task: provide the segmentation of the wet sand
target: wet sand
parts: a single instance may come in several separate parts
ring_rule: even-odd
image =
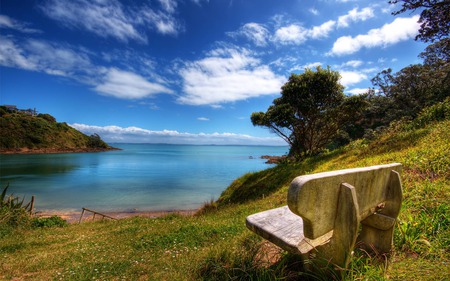
[[[177,214],[185,216],[191,216],[195,214],[197,210],[171,210],[167,211],[137,211],[119,212],[97,212],[103,214],[116,219],[122,219],[126,218],[135,217],[155,218],[160,217],[171,214]],[[69,223],[78,223],[82,214],[82,210],[78,211],[40,211],[36,212],[35,217],[45,217],[58,216],[64,219]],[[85,211],[82,218],[82,222],[93,221],[94,217],[93,212]],[[103,219],[101,215],[97,214],[95,217],[95,221]],[[105,217],[105,220],[110,219]]]

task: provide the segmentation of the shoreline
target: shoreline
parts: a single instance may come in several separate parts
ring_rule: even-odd
[[[4,149],[0,149],[0,154],[10,155],[11,154],[46,154],[79,153],[104,152],[109,151],[114,151],[123,150],[119,148],[110,147],[112,148],[40,148],[34,149],[26,148]]]
[[[178,214],[184,216],[191,216],[195,214],[199,209],[195,209],[191,210],[172,210],[150,211],[113,211],[97,212],[117,219],[122,219],[134,217],[156,218],[165,216],[171,214]],[[83,210],[77,211],[49,210],[45,210],[43,211],[38,211],[33,214],[33,216],[38,217],[45,217],[58,216],[65,220],[70,224],[74,224],[79,222]],[[83,214],[82,221],[83,222],[93,221],[93,213],[87,211]],[[103,219],[101,215],[96,215],[95,221]]]

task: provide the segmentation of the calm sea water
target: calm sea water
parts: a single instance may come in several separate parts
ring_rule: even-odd
[[[21,155],[0,155],[0,179],[2,188],[9,182],[10,186],[9,193],[30,199],[33,194],[36,198],[35,206],[37,210],[79,210],[83,207],[101,211],[128,211],[133,210],[144,211],[193,209],[212,199],[217,199],[223,190],[236,178],[246,173],[262,170],[271,166],[264,164],[265,160],[258,158],[262,155],[283,155],[288,151],[287,147],[254,146],[208,146],[145,144],[114,144],[124,150],[98,153],[92,153]]]

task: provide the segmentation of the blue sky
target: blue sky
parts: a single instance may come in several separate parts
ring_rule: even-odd
[[[394,17],[391,12],[398,9],[385,1],[341,0],[149,0],[143,1],[93,0],[46,0],[42,1],[20,0],[2,0],[0,10],[0,104],[16,105],[20,108],[36,108],[38,112],[51,114],[60,122],[65,122],[87,134],[97,133],[108,142],[190,143],[195,144],[252,144],[285,145],[282,140],[265,129],[251,126],[250,115],[256,111],[265,111],[274,99],[280,95],[280,88],[292,73],[301,73],[306,68],[314,68],[319,65],[340,71],[346,94],[351,95],[362,93],[372,86],[370,80],[379,72],[390,66],[395,72],[408,65],[422,62],[416,57],[426,46],[413,40],[419,27],[417,15],[407,13]]]

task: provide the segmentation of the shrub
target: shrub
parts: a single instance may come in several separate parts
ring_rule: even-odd
[[[56,216],[47,217],[35,218],[31,221],[31,225],[36,228],[56,227],[64,227],[68,225],[67,221],[66,221],[60,217],[55,215]]]
[[[52,115],[48,114],[39,114],[38,117],[41,118],[45,119],[47,121],[52,123],[56,123],[56,120]]]
[[[417,128],[418,127],[422,127],[431,122],[435,121],[439,121],[446,120],[450,119],[450,97],[447,97],[443,102],[439,102],[429,107],[428,107],[421,111],[421,112],[414,122]]]
[[[102,140],[98,134],[92,134],[94,135],[89,136],[88,145],[88,147],[95,148],[108,148],[108,145]]]
[[[29,214],[31,202],[24,204],[24,198],[20,199],[19,197],[15,197],[12,195],[5,195],[9,187],[9,183],[3,190],[0,196],[0,224],[5,225],[16,227],[29,224],[30,218],[30,214]]]

